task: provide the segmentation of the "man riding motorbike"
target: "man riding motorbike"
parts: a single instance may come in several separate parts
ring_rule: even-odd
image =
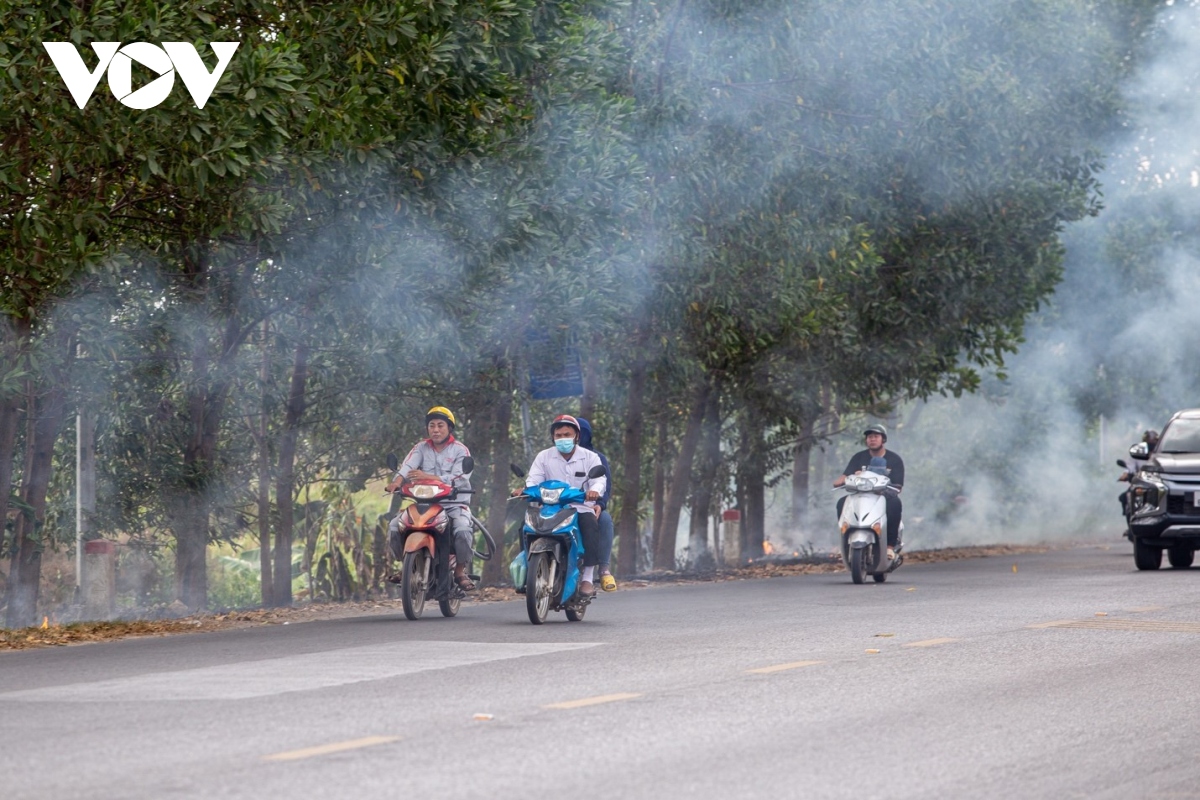
[[[843,473],[833,483],[834,488],[844,485],[848,476],[865,470],[869,467],[872,458],[884,458],[890,483],[897,490],[896,494],[885,495],[887,522],[887,557],[890,562],[895,559],[895,551],[899,544],[899,528],[901,520],[902,506],[898,495],[904,483],[904,463],[898,454],[887,450],[884,446],[887,440],[887,431],[884,425],[876,423],[867,427],[863,433],[867,449],[856,453],[851,459]],[[837,514],[840,519],[846,499],[843,495],[837,502]]]
[[[1148,445],[1148,449],[1152,453],[1156,447],[1160,436],[1157,430],[1145,430],[1140,441]],[[1129,483],[1138,470],[1137,461],[1127,464],[1124,472],[1116,479],[1120,482]],[[1128,520],[1129,516],[1128,500],[1129,490],[1127,487],[1119,496],[1123,516]]]
[[[587,475],[594,466],[603,466],[597,454],[578,445],[581,427],[575,417],[563,414],[555,418],[550,427],[554,447],[543,450],[536,455],[526,477],[526,488],[554,480],[561,481],[574,488],[581,489],[585,483],[589,483],[585,503],[572,504],[578,515],[578,524],[584,547],[584,563],[579,591],[581,595],[594,596],[593,573],[601,558],[598,519],[601,510],[597,503],[607,488],[607,476],[588,480]],[[518,496],[522,491],[518,489],[511,494]]]
[[[429,438],[417,443],[402,462],[393,481],[386,487],[389,492],[397,491],[404,482],[422,479],[435,479],[453,485],[457,490],[471,492],[471,483],[462,470],[463,459],[471,455],[469,449],[454,437],[455,417],[448,408],[436,406],[428,410],[425,420]],[[473,558],[473,536],[468,494],[463,498],[443,503],[453,531],[455,558],[454,578],[459,587],[467,592],[476,588],[468,574]],[[400,516],[396,516],[389,525],[389,534],[394,553],[401,553],[398,546]]]

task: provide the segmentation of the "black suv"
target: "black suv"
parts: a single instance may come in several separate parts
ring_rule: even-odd
[[[1139,570],[1154,570],[1160,567],[1164,548],[1172,567],[1183,569],[1191,566],[1200,543],[1200,408],[1178,411],[1170,419],[1153,451],[1144,443],[1134,445],[1129,452],[1137,472],[1132,478],[1129,493],[1129,535],[1133,542],[1135,565]]]

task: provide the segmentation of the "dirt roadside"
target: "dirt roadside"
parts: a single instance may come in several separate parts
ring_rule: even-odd
[[[237,610],[224,613],[199,614],[170,620],[143,620],[112,622],[83,622],[59,625],[45,619],[44,626],[10,630],[0,629],[0,651],[81,644],[147,636],[163,636],[315,621],[378,614],[402,614],[400,600],[378,599],[354,602],[302,604],[287,608]],[[660,571],[619,583],[622,591],[730,580],[744,580],[845,571],[839,558],[827,557],[790,564],[787,560],[756,562],[736,569],[725,569],[706,574],[695,574]],[[1044,545],[1030,546],[996,545],[916,551],[904,555],[908,564],[932,563],[969,558],[999,557],[1044,552],[1066,545]],[[508,602],[521,599],[510,587],[485,587],[477,593],[473,602]]]

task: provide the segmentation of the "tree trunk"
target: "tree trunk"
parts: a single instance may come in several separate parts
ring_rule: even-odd
[[[45,516],[46,498],[52,473],[54,449],[66,411],[66,393],[62,383],[58,383],[39,397],[31,391],[28,401],[30,412],[27,419],[27,455],[22,485],[21,501],[25,506],[17,520],[9,592],[6,625],[11,628],[27,627],[36,623]]]
[[[593,420],[596,407],[596,402],[599,392],[599,364],[596,354],[602,345],[602,342],[596,341],[588,350],[586,357],[582,359],[581,364],[583,384],[583,393],[581,397],[579,415],[590,421]]]
[[[276,489],[279,522],[275,539],[274,591],[273,599],[277,606],[290,606],[292,601],[291,578],[292,543],[293,539],[295,478],[295,456],[300,422],[305,410],[305,392],[309,346],[304,341],[296,345],[291,383],[286,411],[284,428],[280,439]]]
[[[802,535],[808,528],[808,509],[810,490],[810,456],[813,444],[814,425],[812,420],[806,420],[801,426],[801,430],[795,447],[792,474],[792,487],[791,526],[793,531]]]
[[[708,541],[708,524],[712,508],[717,471],[720,464],[720,434],[721,428],[719,388],[714,388],[709,395],[703,423],[702,442],[700,449],[700,470],[699,481],[693,494],[689,540],[690,568],[697,569],[712,564]]]
[[[491,448],[490,500],[485,525],[496,541],[497,551],[490,561],[484,563],[483,580],[486,585],[501,585],[506,579],[504,553],[509,491],[509,464],[512,458],[512,445],[510,431],[512,421],[513,401],[511,392],[504,388],[494,408]]]
[[[12,489],[13,465],[16,453],[16,437],[21,407],[21,398],[19,393],[0,395],[0,556],[4,556],[6,522]],[[29,319],[21,319],[8,326],[7,321],[0,321],[3,337],[0,342],[0,373],[15,372],[20,366],[21,358],[31,331],[31,325]]]
[[[745,415],[742,433],[741,456],[738,471],[738,490],[741,519],[742,557],[753,558],[763,555],[765,503],[765,456],[762,438],[762,426],[758,415],[751,411]]]
[[[651,550],[651,557],[657,550],[661,535],[665,513],[666,499],[667,470],[669,447],[669,427],[665,416],[660,416],[657,428],[657,446],[655,454],[655,467],[653,479]]]
[[[617,530],[619,545],[617,559],[617,575],[630,576],[636,572],[638,559],[639,529],[643,423],[643,406],[647,365],[643,354],[644,336],[639,336],[635,359],[631,372],[628,390],[623,435],[622,470],[623,478],[619,495],[620,511]]]
[[[692,403],[686,429],[672,473],[671,487],[667,498],[662,527],[654,555],[654,566],[658,569],[675,569],[675,558],[676,536],[682,509],[690,482],[692,463],[699,440],[711,388],[707,379],[702,379]]]
[[[261,418],[257,437],[259,448],[258,479],[258,523],[260,546],[260,582],[261,604],[264,608],[275,607],[271,547],[270,524],[270,466],[268,388],[270,384],[270,356],[269,323],[264,320],[262,330],[262,359],[260,377]]]

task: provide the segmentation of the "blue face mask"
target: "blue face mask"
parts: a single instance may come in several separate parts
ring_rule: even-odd
[[[564,455],[569,453],[575,448],[575,442],[574,438],[564,438],[562,439],[556,439],[554,443],[557,450]]]

